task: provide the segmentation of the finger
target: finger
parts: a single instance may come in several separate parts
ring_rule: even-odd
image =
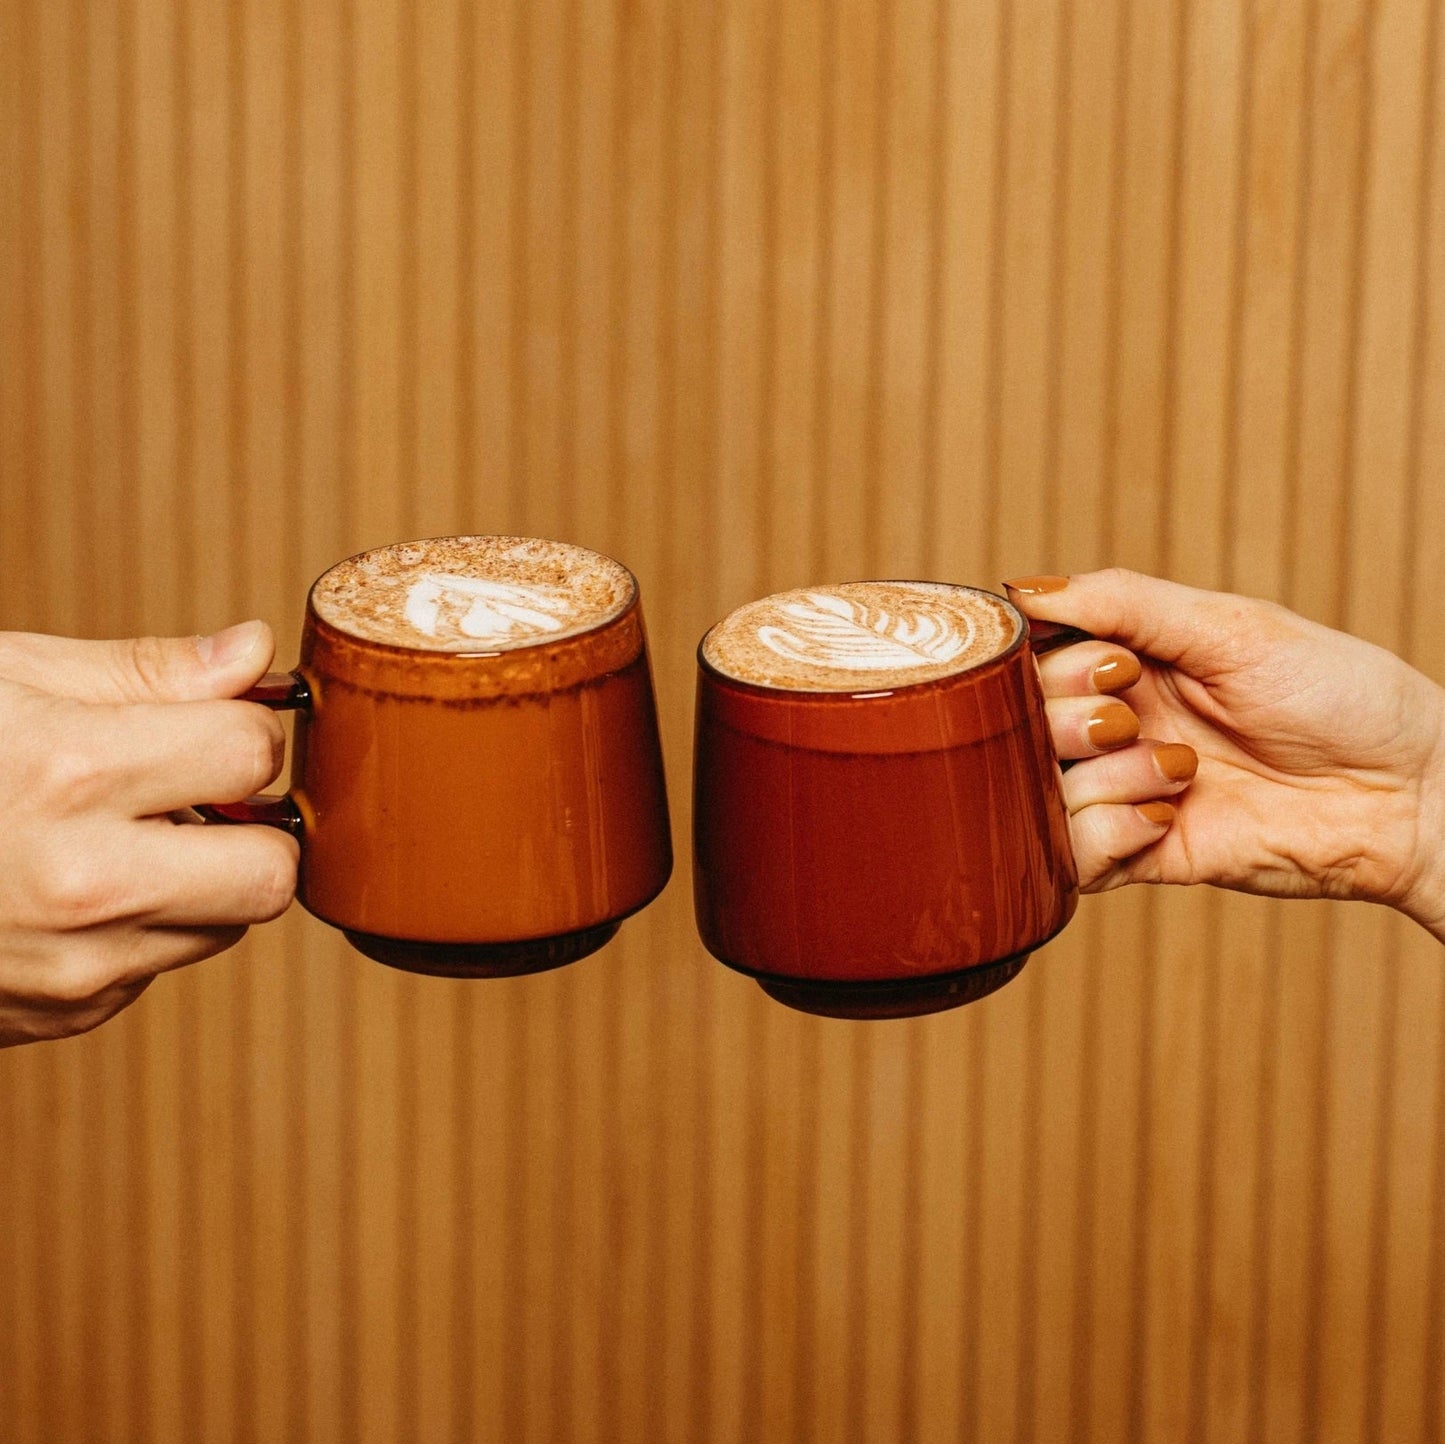
[[[100,1025],[137,999],[152,980],[147,976],[143,981],[105,986],[95,997],[79,1002],[63,1003],[47,999],[29,1000],[17,995],[0,998],[0,1048],[23,1043],[52,1040],[84,1033]]]
[[[6,996],[27,1008],[69,1017],[97,1010],[108,1017],[134,999],[155,976],[212,956],[238,943],[248,930],[242,926],[176,928],[106,925],[70,935],[63,950],[7,977]]]
[[[139,920],[151,928],[207,928],[244,926],[273,920],[286,910],[295,894],[300,849],[294,839],[277,829],[259,825],[200,827],[157,819],[138,826],[142,838],[136,847],[125,915]]]
[[[94,735],[76,742],[78,755],[54,755],[51,761],[77,784],[75,803],[90,806],[101,798],[85,795],[103,788],[106,803],[132,817],[151,816],[197,804],[234,802],[263,790],[279,775],[284,759],[284,733],[278,718],[261,706],[239,701],[139,705],[106,709],[100,717],[82,718],[75,730],[94,722]]]
[[[1090,641],[1061,648],[1040,658],[1038,664],[1045,697],[1080,695],[1111,695],[1124,691],[1139,680],[1143,670],[1137,658],[1124,648],[1106,642]]]
[[[1156,801],[1136,806],[1123,804],[1097,804],[1083,809],[1070,818],[1071,839],[1081,887],[1085,891],[1100,891],[1118,885],[1126,879],[1120,870],[1121,866],[1160,841],[1168,832],[1175,818],[1175,808],[1166,802]]]
[[[146,927],[128,930],[122,938],[112,929],[88,957],[83,948],[63,968],[64,986],[72,994],[65,1006],[78,1011],[103,1006],[108,1017],[137,998],[157,975],[192,965],[232,948],[244,938],[248,930],[244,925],[209,927]]]
[[[1092,696],[1049,698],[1045,705],[1055,750],[1061,759],[1069,760],[1094,757],[1132,742],[1140,735],[1139,719],[1125,703],[1113,699],[1102,701]]]
[[[197,701],[239,696],[267,671],[274,654],[274,637],[265,622],[251,620],[207,637],[145,638],[98,641],[19,633],[0,633],[0,676],[52,694],[101,703]]]
[[[295,839],[276,828],[261,826],[202,826],[177,824],[166,817],[129,821],[87,818],[49,828],[15,876],[0,878],[0,896],[14,924],[42,937],[63,934],[81,940],[105,929],[150,926],[206,927],[247,925],[280,916],[295,895],[299,849]]]
[[[1270,603],[1197,589],[1119,568],[1066,577],[1046,576],[1019,578],[1005,584],[1010,599],[1030,617],[1073,625],[1160,660],[1184,665],[1191,671],[1206,672],[1243,637],[1260,628],[1260,619],[1272,609]]]
[[[149,971],[146,981],[159,974],[179,969],[210,958],[232,948],[246,936],[248,929],[245,925],[187,928],[177,927],[155,927],[146,930],[145,952]]]
[[[1069,812],[1075,813],[1098,804],[1136,804],[1171,797],[1184,790],[1197,771],[1198,758],[1193,748],[1183,744],[1139,740],[1133,744],[1102,756],[1082,761],[1064,775],[1064,798]]]

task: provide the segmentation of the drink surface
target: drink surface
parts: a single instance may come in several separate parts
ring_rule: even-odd
[[[708,633],[701,648],[706,662],[723,675],[747,684],[784,690],[857,693],[935,680],[978,667],[1007,651],[1020,637],[1021,625],[1015,612],[1001,599],[981,590],[939,583],[900,581],[867,581],[806,588],[765,597],[735,610]]]
[[[316,614],[333,628],[364,640],[400,648],[453,653],[494,653],[553,642],[598,628],[623,613],[636,595],[632,576],[618,562],[583,547],[549,540],[502,536],[469,536],[403,542],[366,552],[334,565],[317,582],[311,595]]]

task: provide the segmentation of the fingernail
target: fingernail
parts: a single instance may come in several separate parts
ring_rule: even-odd
[[[1194,777],[1198,766],[1198,756],[1193,748],[1184,744],[1172,743],[1157,746],[1154,751],[1154,761],[1162,777],[1169,782],[1180,782],[1187,781]]]
[[[1087,733],[1090,744],[1097,750],[1108,750],[1135,740],[1139,736],[1140,727],[1139,720],[1129,708],[1121,703],[1110,703],[1096,709],[1087,721]]]
[[[1168,803],[1160,801],[1156,801],[1138,805],[1135,810],[1147,821],[1153,825],[1160,826],[1166,826],[1173,822],[1176,815],[1176,809]]]
[[[242,659],[252,651],[258,642],[262,624],[258,619],[232,626],[212,635],[199,638],[197,642],[197,652],[204,666],[211,668],[223,668]]]
[[[1110,694],[1125,690],[1135,684],[1142,674],[1141,664],[1132,653],[1124,653],[1112,657],[1098,664],[1091,673],[1091,679],[1094,690],[1101,694]]]
[[[1063,576],[1049,575],[1025,576],[1002,583],[1009,591],[1023,595],[1032,595],[1058,592],[1067,587],[1069,579]]]

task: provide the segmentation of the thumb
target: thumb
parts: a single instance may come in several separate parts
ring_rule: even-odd
[[[1271,604],[1229,594],[1202,590],[1124,569],[1112,568],[1068,577],[1046,576],[1018,578],[1004,583],[1010,599],[1030,618],[1069,624],[1201,677],[1228,669],[1239,660],[1240,648],[1263,631],[1264,615]]]
[[[231,698],[245,692],[267,671],[274,654],[274,636],[263,621],[253,619],[207,637],[143,638],[97,641],[17,633],[0,634],[0,677],[49,693],[94,703],[198,701]]]

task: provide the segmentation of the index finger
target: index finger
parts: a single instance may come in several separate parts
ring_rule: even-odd
[[[1247,598],[1202,590],[1121,568],[1072,575],[1018,578],[1004,583],[1008,596],[1028,617],[1076,626],[1161,660],[1207,671],[1247,627],[1249,618],[1263,605]]]

